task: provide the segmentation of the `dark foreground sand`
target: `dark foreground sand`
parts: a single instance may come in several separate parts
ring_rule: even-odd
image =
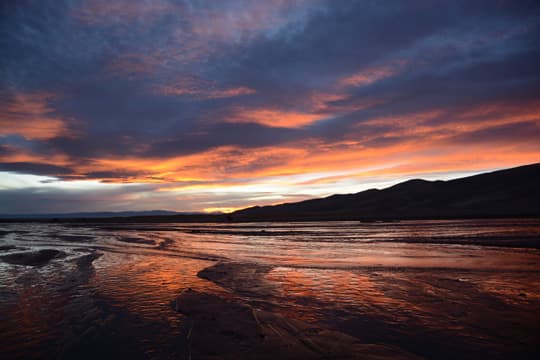
[[[529,358],[537,353],[538,330],[534,320],[536,315],[517,310],[516,305],[503,302],[498,298],[479,291],[474,283],[462,281],[460,276],[477,276],[460,272],[410,269],[402,275],[397,268],[389,275],[393,279],[387,291],[395,296],[393,300],[411,304],[414,308],[398,310],[393,314],[385,314],[383,302],[377,305],[377,299],[367,299],[375,305],[371,310],[363,309],[356,318],[340,319],[340,309],[328,308],[330,323],[313,325],[300,319],[287,309],[291,304],[313,300],[308,298],[297,298],[289,292],[276,296],[279,292],[276,283],[267,279],[273,267],[254,263],[221,262],[199,271],[198,276],[219,285],[230,292],[232,300],[190,291],[181,294],[175,303],[176,309],[193,319],[191,345],[195,358],[209,358],[220,353],[223,358],[230,358],[345,359],[417,358],[419,353],[429,358],[455,358],[457,354],[475,358]],[[419,312],[422,316],[408,317],[410,311]],[[486,278],[493,275],[479,272],[478,276]],[[519,299],[527,300],[526,293],[519,293]],[[364,269],[363,273],[369,274],[372,270]],[[530,299],[532,305],[536,300]]]
[[[200,292],[189,289],[181,293],[173,304],[175,310],[187,316],[190,327],[188,334],[188,341],[193,359],[417,359],[418,357],[399,348],[386,345],[363,343],[358,339],[341,332],[322,328],[299,320],[286,317],[278,313],[263,310],[250,304],[239,295],[252,293],[262,297],[271,290],[271,285],[261,281],[261,277],[272,268],[256,264],[228,263],[218,263],[199,272],[197,276],[214,282],[234,291],[235,295],[223,296]]]
[[[0,258],[5,262],[11,264],[33,266],[43,266],[48,264],[51,260],[65,256],[64,252],[52,249],[44,249],[42,250],[25,252],[6,255]]]
[[[188,339],[193,359],[389,359],[416,359],[417,357],[399,349],[387,346],[361,343],[358,339],[339,332],[318,328],[297,320],[286,318],[277,314],[256,309],[238,300],[227,299],[210,294],[186,290],[174,302],[175,309],[188,317],[190,328]]]

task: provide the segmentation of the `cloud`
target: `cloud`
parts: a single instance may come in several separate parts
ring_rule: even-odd
[[[70,133],[68,122],[55,113],[55,111],[50,105],[50,100],[54,95],[44,92],[36,93],[17,93],[6,96],[0,103],[0,136],[19,135],[28,140],[44,140],[62,136],[70,137],[74,134]]]
[[[275,127],[296,128],[311,124],[324,118],[325,115],[315,114],[308,112],[303,113],[294,111],[286,111],[274,109],[264,109],[258,108],[254,109],[238,108],[231,117],[226,119],[227,122],[238,123],[254,123],[263,125],[269,127]]]
[[[164,85],[160,85],[155,88],[156,91],[164,95],[175,96],[188,96],[203,99],[216,99],[225,98],[248,95],[256,93],[255,90],[245,86],[241,86],[225,88],[220,88],[214,82],[197,77],[188,75],[189,76],[180,76],[173,82]]]
[[[27,173],[39,175],[51,175],[55,176],[68,175],[72,173],[72,170],[69,168],[50,164],[42,163],[18,162],[13,162],[9,163],[0,163],[0,171],[5,171]]]
[[[142,1],[136,0],[120,0],[112,2],[105,0],[90,0],[86,1],[82,1],[77,4],[71,9],[70,14],[77,20],[89,25],[97,25],[109,22],[120,23],[135,21],[151,21],[154,17],[163,16],[171,12],[182,10],[181,6],[169,1],[163,0]]]
[[[378,66],[376,67],[369,67],[358,72],[352,74],[343,78],[339,80],[340,85],[347,87],[348,86],[358,87],[370,85],[378,81],[394,76],[406,63],[406,61],[399,61],[394,64]]]
[[[0,207],[0,214],[20,214],[43,213],[59,213],[85,211],[115,211],[126,208],[141,209],[135,200],[144,191],[133,186],[127,187],[115,187],[95,189],[88,191],[81,189],[72,189],[68,190],[60,187],[53,187],[52,184],[42,184],[42,187],[26,187],[19,189],[0,189],[0,198],[2,201]],[[156,205],[153,201],[147,205]],[[142,208],[146,208],[143,204]]]

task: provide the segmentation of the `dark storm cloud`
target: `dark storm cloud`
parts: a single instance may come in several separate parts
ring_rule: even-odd
[[[316,83],[326,76],[331,77],[353,71],[381,57],[389,57],[435,31],[443,28],[458,20],[452,11],[439,11],[436,6],[425,4],[421,6],[411,3],[394,2],[349,1],[340,3],[328,2],[325,11],[317,12],[307,23],[302,30],[289,34],[286,29],[277,37],[262,40],[238,49],[238,60],[229,64],[224,62],[215,76],[250,77],[264,85],[277,86],[281,83],[284,89],[288,84],[302,84],[306,81]],[[317,74],[316,78],[309,77]]]
[[[0,163],[0,171],[6,171],[23,173],[27,173],[39,175],[52,175],[59,176],[72,174],[72,170],[70,168],[59,166],[47,164],[38,163],[22,162],[16,162],[12,163]]]
[[[444,5],[423,1],[395,2],[349,1],[345,2],[328,2],[325,11],[316,12],[301,30],[290,33],[285,28],[280,35],[269,39],[262,38],[237,49],[233,61],[218,63],[212,76],[219,78],[248,78],[258,85],[287,91],[288,86],[301,87],[307,84],[327,86],[324,80],[355,71],[378,61],[413,56],[418,47],[423,47],[421,56],[425,58],[431,51],[433,57],[444,51],[459,57],[470,50],[456,48],[470,42],[480,35],[495,37],[497,31],[506,32],[521,24],[536,23],[538,11],[533,2],[523,3],[519,6],[489,2],[451,2]],[[462,59],[449,57],[452,63]],[[439,66],[427,70],[438,72]],[[470,44],[473,48],[478,44]]]
[[[213,125],[209,127],[200,129],[200,131],[195,133],[177,134],[174,139],[157,142],[152,145],[149,155],[162,156],[169,156],[181,154],[189,154],[205,150],[216,146],[235,145],[239,145],[249,151],[249,148],[276,145],[299,137],[299,132],[295,130],[283,128],[269,128],[256,124],[225,124]]]

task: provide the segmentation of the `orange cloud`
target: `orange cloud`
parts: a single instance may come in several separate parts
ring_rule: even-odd
[[[482,104],[462,109],[438,109],[403,115],[380,117],[367,120],[356,126],[360,130],[368,126],[392,126],[393,130],[383,135],[390,137],[420,136],[442,141],[455,135],[469,133],[499,126],[527,122],[540,123],[540,103],[535,101],[525,104],[512,104],[498,103]]]
[[[406,137],[390,145],[370,147],[364,143],[381,137],[398,135],[402,132],[366,136],[364,140],[347,140],[331,143],[314,140],[284,144],[279,147],[254,148],[248,150],[233,146],[225,146],[190,155],[165,158],[148,158],[132,157],[87,159],[85,163],[70,162],[63,158],[52,160],[20,153],[15,161],[43,162],[72,167],[79,174],[106,172],[112,170],[134,175],[105,179],[109,182],[134,182],[172,184],[161,191],[222,191],[231,187],[240,187],[250,184],[277,184],[276,180],[292,176],[326,173],[324,181],[330,184],[348,177],[360,182],[364,176],[406,176],[427,172],[448,172],[516,165],[540,160],[540,149],[527,149],[517,141],[511,144],[492,146],[488,144],[454,144],[447,140],[457,132],[442,131],[436,127],[426,128],[420,137]],[[376,119],[372,123],[400,121],[408,126],[441,115],[439,111],[414,114],[409,117]],[[298,186],[298,180],[279,180],[279,185]],[[534,116],[525,112],[519,119]],[[444,130],[450,125],[442,124]]]
[[[395,70],[391,68],[385,67],[380,67],[378,68],[373,68],[355,73],[344,78],[340,80],[340,83],[345,86],[366,86],[376,82],[377,81],[391,76],[395,74]]]
[[[467,149],[447,144],[426,141],[422,143],[412,141],[406,142],[382,148],[368,148],[359,144],[351,143],[328,145],[315,143],[290,144],[286,147],[274,148],[265,148],[248,151],[231,147],[223,147],[190,156],[156,160],[148,159],[98,159],[82,171],[119,168],[129,171],[144,168],[146,172],[154,177],[163,179],[162,183],[186,182],[191,181],[195,183],[166,188],[162,191],[217,191],[231,187],[245,186],[250,183],[261,183],[282,177],[323,172],[338,172],[334,180],[338,180],[348,176],[358,180],[363,176],[381,174],[411,174],[415,172],[432,170],[437,172],[470,170],[471,162],[483,167],[490,167],[496,164],[506,164],[511,165],[529,161],[539,155],[538,151],[523,152],[522,149],[506,147],[503,154],[499,154],[501,147],[489,150],[481,146]],[[273,158],[277,161],[268,162],[267,158]],[[343,175],[344,169],[353,169]],[[407,169],[403,164],[410,164]],[[222,181],[226,179],[237,181]],[[295,181],[287,184],[292,185]]]
[[[55,114],[55,110],[50,106],[49,101],[53,98],[52,94],[41,92],[35,93],[18,93],[13,95],[13,99],[0,107],[0,135],[19,135],[30,140],[36,139],[43,140],[61,136],[69,136],[73,135],[69,130],[66,121]]]
[[[37,163],[46,165],[65,166],[70,166],[71,164],[69,157],[67,155],[58,153],[54,154],[50,154],[44,155],[32,153],[31,151],[21,148],[10,145],[4,145],[3,147],[8,150],[6,154],[2,154],[1,161],[7,163]]]
[[[338,84],[345,87],[351,86],[358,87],[370,85],[378,81],[388,78],[397,74],[401,71],[407,63],[402,60],[400,61],[395,61],[387,65],[377,66],[366,68],[342,78],[338,82]]]
[[[302,127],[323,119],[328,117],[324,115],[290,110],[266,109],[255,109],[239,108],[233,115],[226,119],[227,122],[236,123],[256,123],[271,127],[278,127],[295,128]]]
[[[244,95],[248,95],[256,93],[256,91],[250,88],[245,87],[241,87],[221,89],[209,88],[211,89],[202,88],[198,86],[185,86],[185,84],[180,84],[173,86],[165,86],[158,88],[159,92],[165,95],[175,95],[177,96],[188,95],[196,97],[209,99],[226,98],[239,96]]]

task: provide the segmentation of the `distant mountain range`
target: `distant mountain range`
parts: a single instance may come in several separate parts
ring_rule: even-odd
[[[404,182],[382,190],[373,189],[353,194],[335,195],[324,198],[271,206],[253,207],[237,211],[230,216],[235,220],[366,220],[466,218],[495,217],[540,217],[540,163],[534,164],[447,181],[429,181],[417,179]]]
[[[102,218],[123,217],[146,216],[167,216],[185,214],[194,214],[192,213],[181,213],[173,211],[159,210],[151,210],[149,211],[132,211],[110,212],[84,212],[48,214],[0,214],[0,218],[7,219],[15,219],[19,218],[30,219],[49,219],[53,218],[58,219],[81,218]]]
[[[416,219],[484,218],[501,217],[540,217],[540,163],[529,165],[446,181],[429,181],[418,179],[406,181],[385,189],[372,189],[353,194],[342,194],[299,202],[268,206],[255,206],[227,214],[185,213],[159,210],[147,211],[101,212],[58,214],[0,215],[0,221],[9,221],[23,219],[29,221],[48,221],[52,220],[70,222],[82,221],[101,222],[207,222],[246,221],[299,221],[322,220],[358,220],[362,221]]]

